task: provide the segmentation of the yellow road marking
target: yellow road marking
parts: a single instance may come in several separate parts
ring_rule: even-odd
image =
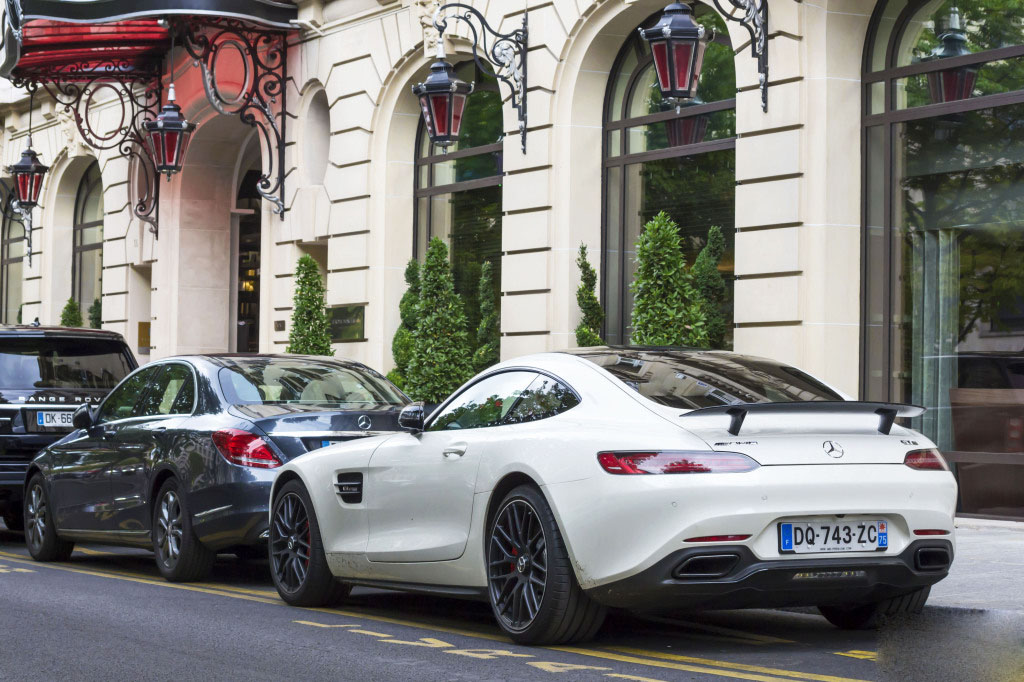
[[[656,679],[630,675],[613,673],[605,674],[605,677],[619,678],[620,679],[631,680],[637,682],[665,682],[662,680],[658,680]]]
[[[547,672],[558,673],[571,671],[588,670],[602,671],[612,669],[607,667],[590,666],[584,665],[556,662],[530,661],[525,664]]]
[[[771,676],[742,670],[699,666],[665,660],[655,660],[613,653],[606,651],[581,649],[576,647],[553,646],[547,648],[568,653],[573,653],[623,662],[690,672],[694,672],[707,675],[734,678],[756,682],[793,682],[792,676],[786,677]],[[718,662],[727,665],[732,665],[725,662]],[[789,673],[793,675],[798,673]]]
[[[454,647],[454,645],[435,638],[421,638],[417,641],[409,641],[393,639],[381,640],[388,643],[392,643],[429,648],[447,648]]]
[[[878,653],[874,651],[855,650],[851,650],[846,652],[833,652],[837,655],[860,659],[864,660],[877,661],[878,657]]]
[[[87,555],[94,556],[118,556],[118,554],[111,552],[100,551],[87,548],[76,547],[74,551],[80,552]]]
[[[627,654],[703,665],[707,665],[787,677],[816,682],[864,682],[847,678],[786,670],[761,666],[738,663],[734,663],[668,653],[625,647],[608,647],[614,651]]]
[[[745,671],[750,666],[708,659],[698,659],[716,667],[705,667],[669,660],[658,660],[676,655],[634,650],[649,658],[619,654],[601,650],[576,647],[551,646],[537,648],[652,667],[664,668],[758,682],[793,682],[793,678],[823,682],[863,682],[842,678],[779,670],[772,674],[787,676],[777,677]],[[273,605],[288,606],[281,599],[256,596],[265,592],[238,588],[224,589],[228,587],[206,583],[202,586],[168,582],[161,579],[123,573],[79,568],[63,563],[39,563],[16,554],[0,552],[0,556],[12,562],[38,566],[79,574],[222,596]],[[347,609],[290,607],[299,610],[347,617],[506,643],[510,643],[509,638],[497,634],[388,617]],[[480,656],[497,655],[520,657],[533,657],[528,654],[516,654],[499,650],[464,650],[468,652],[479,652]],[[323,627],[329,625],[306,621],[294,621],[308,626]],[[385,637],[390,635],[368,631],[362,632]],[[463,655],[473,655],[459,651]]]
[[[359,627],[355,624],[325,624],[302,620],[295,620],[294,623],[306,625],[321,628],[348,628]]]

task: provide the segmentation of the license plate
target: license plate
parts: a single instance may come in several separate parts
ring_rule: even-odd
[[[53,428],[73,428],[73,412],[67,411],[38,411],[36,414],[36,422],[38,427]]]
[[[845,521],[835,519],[823,520],[789,522],[779,523],[779,541],[780,551],[784,553],[818,553],[884,551],[888,548],[888,523],[884,520]]]
[[[321,448],[329,446],[339,441],[325,440],[321,440],[320,442],[320,446]]]

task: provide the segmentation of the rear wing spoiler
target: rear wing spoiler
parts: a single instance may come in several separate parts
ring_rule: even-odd
[[[738,435],[748,413],[785,415],[792,414],[869,414],[873,413],[879,417],[878,432],[884,435],[888,435],[896,418],[907,418],[919,416],[925,412],[925,408],[913,405],[894,403],[851,401],[806,401],[800,402],[752,403],[716,406],[692,410],[681,414],[681,418],[723,415],[731,419],[727,432],[734,436]]]

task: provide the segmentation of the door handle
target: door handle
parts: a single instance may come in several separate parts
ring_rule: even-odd
[[[467,447],[467,443],[455,443],[448,446],[443,450],[443,454],[446,458],[453,459],[463,456],[465,454]]]

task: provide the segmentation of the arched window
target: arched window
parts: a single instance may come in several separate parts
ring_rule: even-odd
[[[456,290],[466,302],[466,312],[470,330],[475,330],[479,321],[478,291],[481,263],[490,261],[493,267],[495,296],[500,285],[501,257],[502,177],[503,126],[501,100],[496,81],[479,71],[473,61],[456,65],[458,77],[468,82],[475,81],[476,85],[466,104],[459,140],[445,154],[440,147],[431,144],[421,119],[419,126],[415,160],[415,227],[414,255],[422,260],[430,238],[439,237],[448,242]]]
[[[863,394],[868,398],[917,403],[930,409],[913,423],[956,461],[968,463],[981,451],[986,462],[959,467],[962,511],[1024,516],[1024,332],[1024,5],[987,0],[929,1],[886,0],[877,7],[870,24],[864,60],[863,373]]]
[[[710,226],[722,227],[728,246],[720,266],[727,283],[727,300],[721,301],[728,324],[731,328],[735,197],[735,83],[734,56],[723,20],[708,7],[695,3],[694,12],[696,20],[717,35],[707,48],[696,100],[676,110],[661,98],[650,50],[634,29],[614,62],[606,94],[604,118],[604,181],[602,297],[606,312],[605,339],[608,343],[628,343],[632,298],[629,289],[635,270],[635,244],[646,222],[663,210],[679,225],[688,263],[692,265],[706,239]],[[660,18],[661,12],[648,18],[641,26],[650,27]],[[731,348],[731,329],[720,345]]]
[[[102,180],[98,163],[94,162],[85,170],[76,194],[73,229],[74,238],[72,280],[72,295],[78,303],[87,324],[89,323],[88,311],[101,297],[103,230],[103,195]]]
[[[19,322],[19,313],[22,301],[23,261],[26,243],[24,226],[12,210],[4,213],[0,227],[0,324],[15,324]],[[6,205],[8,200],[5,193],[0,192],[0,200]]]

